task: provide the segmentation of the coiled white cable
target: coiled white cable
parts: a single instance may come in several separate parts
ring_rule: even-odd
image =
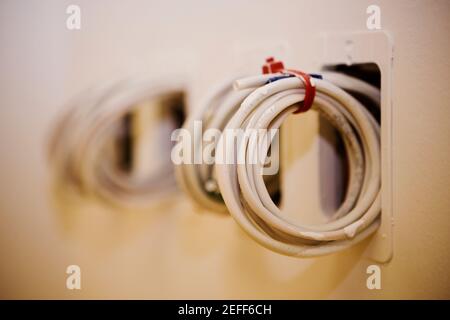
[[[237,92],[232,89],[234,78],[225,81],[209,91],[210,95],[206,97],[200,107],[193,110],[188,117],[183,125],[183,129],[188,130],[192,138],[190,146],[192,151],[190,160],[180,165],[176,165],[176,172],[179,183],[185,192],[197,203],[205,208],[215,212],[227,212],[227,209],[223,201],[214,176],[214,163],[206,163],[202,161],[200,163],[196,163],[195,159],[202,158],[204,148],[202,146],[203,133],[202,135],[195,134],[195,123],[201,123],[202,127],[202,133],[210,128],[223,130],[226,124],[231,117],[237,110],[240,104],[251,91],[250,89],[239,91]]]
[[[216,170],[218,182],[222,196],[231,214],[236,220],[253,238],[266,247],[283,254],[306,257],[326,254],[343,249],[363,239],[376,230],[381,207],[380,200],[380,159],[379,126],[368,111],[354,98],[343,90],[327,81],[317,79],[314,107],[332,123],[342,136],[348,154],[350,171],[349,186],[346,198],[332,221],[321,225],[302,225],[294,224],[287,220],[273,202],[265,189],[261,174],[262,166],[258,163],[230,164],[216,163]],[[238,110],[228,123],[225,129],[253,129],[278,128],[286,116],[297,109],[295,104],[303,101],[305,92],[303,81],[296,77],[287,78],[266,84],[267,76],[260,76],[236,82],[237,88],[256,88],[243,102]],[[216,152],[218,157],[222,157],[223,152],[227,153],[235,146],[225,141],[222,135]],[[248,144],[248,138],[241,143]]]
[[[150,76],[145,75],[118,81],[112,81],[96,87],[79,96],[72,104],[65,116],[61,119],[53,132],[50,148],[50,159],[57,181],[73,187],[79,192],[96,195],[109,202],[127,207],[140,207],[149,205],[155,198],[174,190],[175,186],[172,164],[168,160],[152,176],[138,177],[125,173],[112,163],[111,145],[123,129],[122,124],[123,118],[135,108],[137,104],[147,101],[157,100],[167,96],[182,94],[185,90],[185,82],[177,78],[161,79]],[[167,135],[167,143],[170,143],[170,135]]]
[[[302,257],[322,255],[342,250],[362,240],[374,232],[378,226],[381,207],[380,198],[380,155],[379,126],[377,122],[364,106],[343,89],[359,92],[379,105],[379,90],[359,80],[344,75],[332,73],[323,73],[324,80],[315,79],[316,93],[313,108],[321,113],[337,130],[342,137],[348,155],[349,169],[350,173],[346,198],[331,220],[324,225],[299,225],[288,221],[271,199],[264,182],[261,163],[249,162],[252,152],[248,137],[242,141],[243,146],[237,146],[233,143],[227,143],[226,135],[222,135],[216,150],[216,158],[224,159],[226,154],[233,154],[235,158],[233,163],[216,163],[213,171],[211,165],[183,165],[178,167],[178,175],[187,192],[198,202],[210,209],[224,211],[223,200],[232,216],[248,234],[265,247],[283,254]],[[297,109],[297,104],[303,101],[305,93],[303,81],[296,77],[288,77],[267,84],[268,79],[281,76],[279,74],[269,74],[242,79],[235,82],[238,91],[231,92],[231,82],[222,85],[186,123],[185,128],[191,129],[193,119],[202,120],[205,127],[215,127],[222,130],[239,130],[278,129],[286,117]],[[238,164],[236,150],[246,150],[243,158],[247,162]],[[202,152],[198,144],[193,142],[194,152]],[[208,184],[213,186],[214,194],[208,189]],[[269,147],[266,145],[263,151],[266,155]]]

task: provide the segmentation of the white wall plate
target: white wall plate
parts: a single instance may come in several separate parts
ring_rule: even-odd
[[[390,261],[393,256],[393,227],[394,223],[393,210],[393,184],[392,175],[393,165],[392,126],[393,122],[392,115],[392,77],[394,58],[394,52],[393,41],[390,35],[383,31],[364,31],[360,32],[338,33],[327,33],[321,35],[322,57],[320,62],[322,66],[344,64],[348,65],[366,63],[374,63],[379,67],[381,74],[381,144],[382,186],[381,190],[382,200],[382,216],[380,228],[372,238],[369,247],[366,252],[368,258],[380,263],[385,263]]]

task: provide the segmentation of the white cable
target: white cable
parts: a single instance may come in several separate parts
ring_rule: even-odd
[[[201,146],[203,136],[194,134],[194,126],[197,120],[201,122],[203,132],[211,128],[222,130],[230,118],[236,111],[241,103],[251,90],[234,91],[232,87],[234,78],[224,81],[208,92],[211,92],[200,105],[200,107],[193,110],[184,123],[183,128],[189,131],[192,138],[191,143],[191,148],[192,152],[190,162],[176,166],[176,172],[179,183],[185,192],[197,203],[205,208],[215,212],[227,212],[227,209],[222,199],[215,180],[213,176],[213,168],[214,164],[194,163],[194,159],[202,156],[203,150]]]
[[[378,217],[381,209],[380,198],[380,160],[379,127],[368,111],[354,98],[338,87],[325,80],[315,80],[317,93],[314,102],[314,108],[318,110],[332,123],[342,136],[349,156],[350,179],[347,197],[336,215],[336,219],[321,225],[297,225],[285,219],[266,191],[261,174],[261,164],[227,164],[217,163],[215,167],[221,194],[231,214],[247,233],[264,246],[280,253],[297,256],[313,256],[325,254],[343,249],[365,238],[378,227]],[[265,85],[266,77],[257,78],[250,82],[237,81],[237,88],[257,87],[243,102],[238,110],[228,123],[225,129],[237,129],[241,128],[252,129],[278,128],[285,117],[297,108],[295,104],[304,100],[303,81],[295,77],[283,79]],[[222,135],[215,155],[220,158],[234,146],[226,141]],[[241,143],[248,144],[248,138]]]
[[[341,250],[362,240],[374,232],[379,225],[380,201],[380,158],[379,125],[363,105],[341,88],[359,92],[379,106],[379,90],[359,80],[344,75],[326,72],[323,80],[314,79],[317,89],[313,107],[329,120],[343,138],[348,157],[350,175],[346,198],[331,220],[323,225],[298,225],[287,220],[273,202],[264,183],[261,164],[250,164],[253,150],[248,138],[244,139],[241,146],[226,142],[226,135],[222,135],[216,150],[216,158],[223,159],[225,154],[235,154],[233,149],[244,150],[246,163],[235,164],[216,163],[213,172],[212,165],[183,165],[178,168],[178,175],[187,192],[200,204],[210,209],[224,211],[223,200],[230,213],[243,229],[258,242],[268,248],[282,254],[305,257],[321,255]],[[291,77],[267,83],[268,79],[279,76],[281,74],[269,74],[238,80],[233,85],[240,91],[230,91],[230,81],[220,87],[184,125],[190,130],[194,119],[203,121],[204,129],[212,126],[222,130],[251,129],[278,129],[286,117],[297,109],[296,104],[303,101],[305,92],[303,83],[299,78]],[[197,142],[193,142],[194,152],[202,152]],[[208,188],[208,184],[213,186],[218,185],[212,193]],[[261,151],[267,153],[268,145]]]
[[[157,198],[175,188],[173,169],[170,162],[158,169],[153,177],[136,177],[124,173],[111,163],[110,145],[121,129],[121,121],[123,117],[135,108],[138,103],[160,99],[162,97],[183,93],[186,89],[183,81],[177,78],[161,79],[144,75],[125,80],[108,82],[90,90],[78,97],[71,105],[68,111],[58,124],[53,133],[50,149],[50,158],[57,180],[73,187],[79,192],[96,195],[115,204],[128,207],[139,207],[147,205]],[[170,144],[170,135],[166,140]]]

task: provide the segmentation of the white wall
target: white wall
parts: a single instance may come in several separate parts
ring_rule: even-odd
[[[450,235],[449,164],[450,156],[449,38],[450,26],[449,1],[190,1],[95,1],[1,1],[0,6],[0,249],[0,297],[7,298],[380,298],[450,298]],[[258,50],[279,52],[290,64],[307,70],[315,66],[317,33],[328,31],[366,30],[366,6],[373,3],[380,5],[382,12],[382,27],[394,36],[395,56],[393,84],[394,181],[394,259],[382,267],[382,291],[368,291],[365,286],[366,268],[372,262],[363,257],[369,241],[339,254],[311,260],[301,260],[272,253],[253,242],[230,218],[202,212],[181,195],[159,205],[150,212],[114,212],[93,202],[58,203],[51,188],[46,152],[49,129],[65,102],[83,89],[102,81],[138,72],[183,73],[191,76],[191,102],[193,106],[211,84],[246,65],[248,70],[259,72]],[[298,191],[295,182],[304,178],[302,168],[293,161],[286,172],[284,183],[285,202],[292,203]],[[65,267],[76,263],[82,267],[82,291],[70,291],[65,288]],[[82,12],[82,30],[69,32],[65,27],[66,7],[73,3],[80,5]],[[298,122],[310,125],[310,134],[314,132],[316,118],[312,117]],[[298,210],[309,210],[300,202]]]

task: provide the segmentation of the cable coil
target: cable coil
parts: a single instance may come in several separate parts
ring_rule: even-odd
[[[172,79],[162,80],[144,75],[123,80],[108,82],[91,89],[78,97],[71,105],[69,109],[53,130],[49,156],[56,179],[71,187],[80,193],[93,194],[111,203],[118,204],[128,207],[140,207],[148,205],[155,198],[175,188],[175,182],[172,165],[168,162],[158,169],[154,175],[143,177],[135,177],[124,172],[111,160],[114,156],[113,146],[115,139],[123,133],[124,129],[122,120],[136,108],[136,104],[175,94],[184,93],[185,87],[181,81]]]
[[[215,158],[222,159],[231,153],[235,157],[232,163],[217,162],[213,164],[185,164],[177,167],[178,176],[185,190],[192,198],[205,207],[212,210],[228,211],[242,228],[259,243],[272,250],[287,255],[302,257],[318,256],[342,250],[366,238],[378,228],[381,209],[380,190],[381,183],[380,166],[380,128],[378,123],[369,111],[355,98],[344,90],[357,92],[379,105],[380,101],[379,90],[360,80],[340,74],[332,73],[322,73],[323,79],[311,79],[316,91],[312,109],[317,111],[333,125],[341,136],[346,150],[349,168],[348,186],[345,199],[331,220],[322,225],[295,224],[286,219],[270,197],[263,174],[263,165],[249,161],[254,151],[249,138],[244,138],[239,146],[234,143],[227,142],[226,135],[222,134],[215,150]],[[203,121],[204,128],[212,127],[222,130],[245,130],[278,129],[287,116],[297,111],[305,96],[305,84],[300,78],[282,72],[255,76],[226,83],[213,92],[203,105],[188,119],[184,127],[191,131],[195,120]],[[197,138],[192,145],[194,153],[202,153]],[[269,145],[261,151],[267,156]],[[237,155],[235,150],[243,150],[245,154]],[[243,157],[244,162],[239,162],[237,156]]]

